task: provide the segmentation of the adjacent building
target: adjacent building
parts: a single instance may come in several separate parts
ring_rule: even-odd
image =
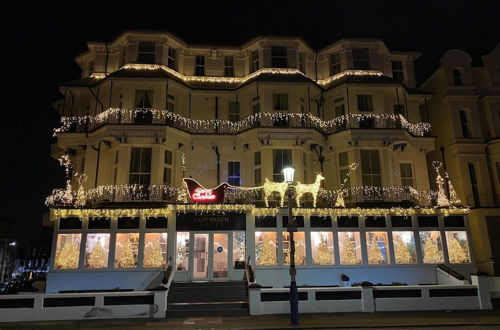
[[[54,223],[52,269],[48,276],[47,291],[107,289],[142,289],[168,262],[175,270],[174,281],[241,280],[249,262],[254,266],[257,282],[278,288],[287,285],[289,259],[288,212],[281,200],[284,189],[282,169],[289,164],[295,167],[295,195],[303,191],[303,197],[291,204],[300,228],[295,235],[298,285],[339,285],[342,273],[355,282],[422,284],[436,282],[435,265],[442,263],[465,275],[476,272],[466,209],[459,202],[442,193],[446,175],[440,168],[440,184],[431,188],[436,137],[442,131],[438,123],[435,130],[425,121],[430,117],[434,90],[427,84],[416,90],[414,63],[420,53],[389,50],[381,39],[344,39],[317,51],[298,37],[257,37],[239,46],[227,47],[191,45],[168,33],[125,32],[110,42],[89,42],[87,51],[75,58],[82,70],[81,78],[60,85],[63,98],[54,105],[62,116],[62,126],[56,129],[53,155],[66,167],[68,186],[55,191],[47,200]],[[458,179],[451,165],[451,154],[445,160],[453,181]],[[185,179],[191,179],[197,190],[186,191]],[[488,108],[489,96],[473,100]],[[465,206],[467,199],[457,181],[457,190]],[[479,121],[470,132],[481,131]],[[222,203],[209,203],[223,195]],[[488,165],[485,155],[478,164]],[[211,189],[225,182],[224,188]],[[489,134],[499,127],[492,126]]]
[[[447,52],[442,56],[438,69],[422,84],[421,89],[434,94],[424,109],[433,128],[433,133],[436,137],[436,148],[428,154],[429,162],[436,160],[443,162],[455,186],[458,196],[471,207],[469,219],[478,270],[494,275],[500,274],[500,247],[496,242],[496,238],[499,234],[500,214],[500,44],[490,53],[482,57],[482,63],[474,63],[470,55],[463,51],[456,49]]]

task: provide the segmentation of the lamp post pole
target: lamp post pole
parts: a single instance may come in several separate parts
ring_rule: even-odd
[[[287,230],[289,234],[289,257],[290,267],[289,271],[291,283],[290,284],[290,309],[291,325],[298,325],[298,293],[296,281],[295,254],[295,247],[294,234],[297,230],[297,225],[295,217],[292,216],[292,187],[294,168],[288,168],[284,169],[285,179],[288,183],[287,191],[288,199],[288,221]]]

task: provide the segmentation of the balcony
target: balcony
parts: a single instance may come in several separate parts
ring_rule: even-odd
[[[79,207],[96,208],[100,207],[125,206],[141,207],[158,206],[169,204],[189,203],[186,189],[162,185],[148,185],[126,184],[124,185],[106,185],[84,191],[60,189],[55,189],[51,195],[46,199],[46,205],[50,207],[66,208]],[[342,194],[346,207],[391,207],[395,206],[412,207],[416,206],[427,207],[434,206],[437,194],[433,191],[418,191],[412,187],[396,186],[377,187],[373,186],[355,186],[344,189],[334,190],[319,189],[317,207],[332,207],[336,206],[339,194]],[[252,189],[241,189],[231,186],[226,191],[224,203],[233,204],[254,204],[260,207],[264,207],[263,195],[260,188]],[[312,207],[312,194],[305,194],[301,200],[300,207]],[[279,207],[279,195],[272,194],[269,198],[270,206]]]
[[[253,128],[261,127],[292,128],[303,128],[314,129],[326,135],[352,129],[400,129],[408,131],[412,136],[429,136],[431,126],[427,123],[410,123],[402,115],[388,114],[347,114],[328,120],[323,120],[309,113],[265,112],[253,114],[239,121],[233,121],[216,119],[210,120],[200,120],[192,119],[164,110],[134,108],[132,109],[111,108],[95,116],[65,117],[61,117],[62,126],[54,130],[54,134],[70,132],[82,133],[94,131],[106,125],[165,125],[193,134],[239,134]]]

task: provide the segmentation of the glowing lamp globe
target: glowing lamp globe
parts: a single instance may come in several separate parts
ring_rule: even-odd
[[[284,177],[284,181],[290,183],[292,183],[294,179],[294,175],[295,169],[293,166],[288,166],[282,169],[284,170],[282,170]]]

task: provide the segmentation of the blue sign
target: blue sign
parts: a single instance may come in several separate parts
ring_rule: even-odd
[[[223,251],[223,247],[222,246],[218,246],[220,247],[216,247],[218,248],[216,249],[218,253],[222,253]]]

